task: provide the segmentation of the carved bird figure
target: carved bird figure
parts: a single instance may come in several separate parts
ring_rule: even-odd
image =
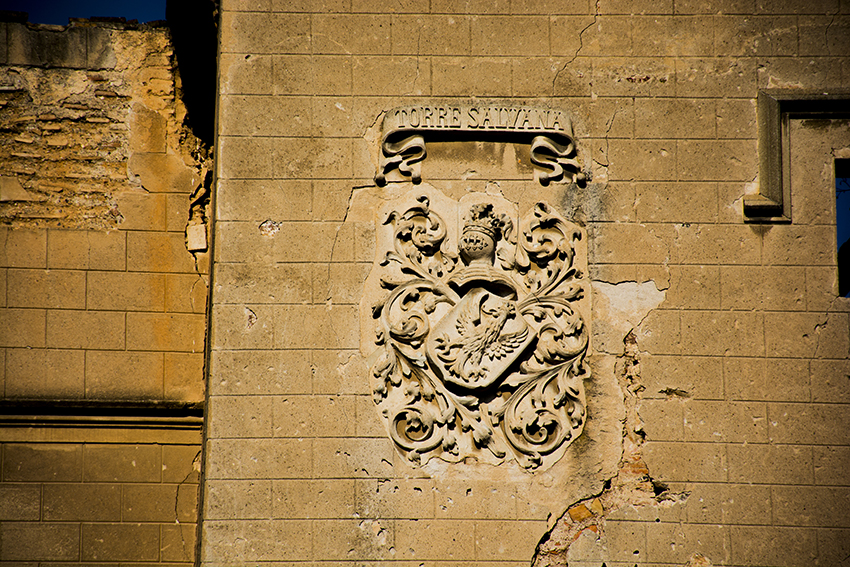
[[[492,307],[484,306],[491,294],[483,292],[474,302],[470,302],[459,315],[455,324],[459,337],[450,343],[443,339],[438,347],[440,359],[449,364],[449,371],[466,383],[473,383],[484,376],[486,370],[482,366],[482,361],[485,356],[491,360],[500,359],[516,349],[526,338],[528,331],[527,326],[517,332],[501,335],[503,329],[508,319],[516,315],[515,303],[508,301],[499,301]]]

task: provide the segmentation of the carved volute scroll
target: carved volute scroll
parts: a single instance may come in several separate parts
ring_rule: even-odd
[[[427,156],[426,137],[440,137],[462,135],[482,140],[496,140],[508,137],[530,145],[531,162],[534,168],[535,181],[545,186],[552,182],[564,182],[583,183],[586,178],[578,158],[570,117],[566,112],[551,108],[460,105],[436,105],[432,106],[412,106],[395,108],[386,113],[383,120],[381,146],[375,181],[380,186],[386,185],[389,172],[397,171],[403,181],[421,182],[421,163]]]
[[[365,324],[375,329],[370,380],[375,401],[395,445],[410,461],[423,464],[433,457],[453,462],[469,460],[497,463],[513,458],[530,471],[547,468],[560,459],[569,444],[581,434],[586,418],[584,381],[591,377],[586,358],[589,333],[583,314],[587,283],[582,269],[587,259],[576,255],[583,231],[562,217],[548,204],[540,201],[520,217],[512,203],[498,196],[472,193],[457,203],[425,184],[379,211],[377,256],[362,309]]]

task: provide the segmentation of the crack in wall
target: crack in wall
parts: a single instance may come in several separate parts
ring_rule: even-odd
[[[552,91],[554,97],[556,94],[556,88],[557,82],[560,76],[566,69],[570,65],[577,59],[584,46],[583,41],[583,34],[589,29],[596,24],[599,16],[599,6],[600,0],[595,0],[595,11],[593,15],[593,21],[582,29],[579,33],[579,46],[572,57],[572,58],[567,61],[555,75],[552,84]]]

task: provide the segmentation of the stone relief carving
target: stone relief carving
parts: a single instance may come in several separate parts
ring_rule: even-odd
[[[397,448],[412,462],[423,464],[434,457],[453,462],[469,459],[497,464],[513,458],[528,470],[551,467],[582,432],[586,418],[584,381],[591,377],[586,358],[589,334],[583,314],[589,310],[584,269],[586,260],[582,229],[557,214],[546,202],[539,202],[520,218],[513,204],[499,196],[472,192],[457,203],[425,183],[379,212],[377,259],[369,278],[362,311],[365,325],[375,328],[371,375],[373,397]]]
[[[433,137],[466,135],[484,139],[509,137],[530,144],[531,161],[534,167],[535,181],[546,186],[552,181],[583,183],[587,177],[581,170],[569,115],[561,110],[535,107],[463,106],[438,105],[434,106],[412,106],[395,108],[385,114],[381,128],[382,134],[380,155],[375,181],[380,186],[386,185],[390,173],[396,171],[402,181],[421,182],[421,162],[427,157],[426,136]]]

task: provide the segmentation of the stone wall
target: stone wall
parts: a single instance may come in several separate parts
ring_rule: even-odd
[[[848,420],[848,301],[837,297],[832,161],[847,145],[846,124],[797,123],[801,136],[831,130],[835,143],[792,142],[812,153],[792,156],[792,222],[745,224],[741,202],[759,189],[757,93],[763,88],[827,92],[848,82],[848,11],[846,2],[505,1],[501,2],[232,0],[223,2],[221,16],[215,254],[213,267],[209,427],[206,432],[201,561],[206,564],[475,565],[836,565],[849,554],[850,518],[846,510],[850,440],[840,425]],[[512,202],[522,216],[539,199],[582,228],[587,250],[590,344],[586,428],[551,471],[529,473],[512,465],[436,458],[417,464],[396,448],[376,405],[370,345],[360,341],[373,330],[358,314],[384,219],[375,215],[411,191],[456,201],[465,195]],[[418,185],[408,172],[379,187],[375,172],[385,164],[380,127],[390,109],[418,105],[431,107],[556,108],[570,113],[586,184],[567,178],[543,186],[534,181],[527,146],[511,141],[465,141],[450,134],[429,144]]]
[[[184,124],[186,115],[169,32],[166,27],[78,20],[65,27],[0,21],[0,344],[0,460],[0,562],[136,562],[190,563],[194,556],[201,423],[204,396],[203,359],[207,289],[206,192],[210,154]]]

